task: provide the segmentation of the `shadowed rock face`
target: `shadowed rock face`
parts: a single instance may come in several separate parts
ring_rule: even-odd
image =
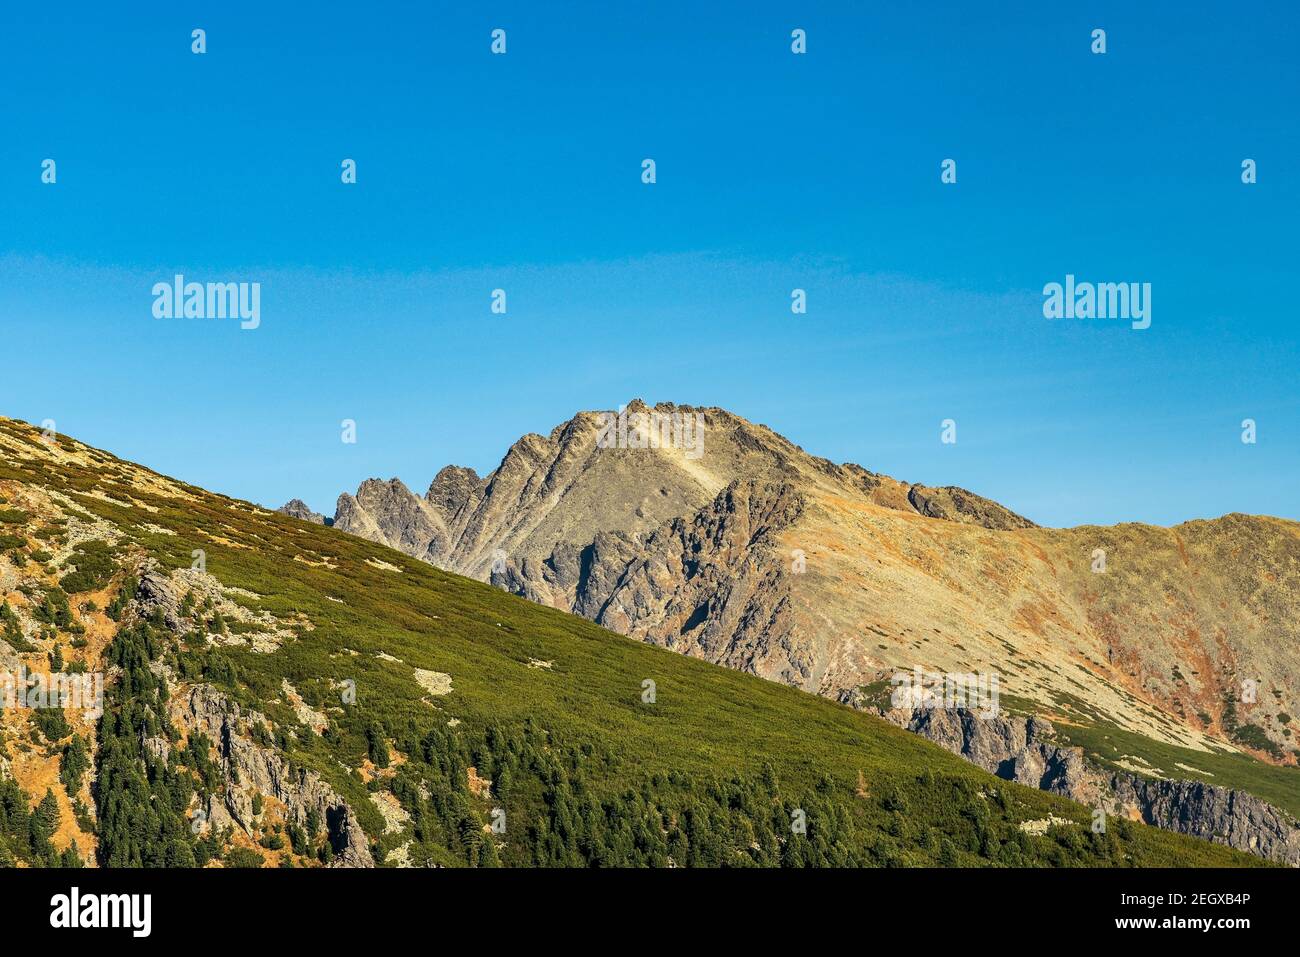
[[[776,554],[777,535],[796,521],[805,503],[793,487],[750,481],[734,481],[689,521],[680,518],[651,533],[625,565],[617,583],[592,617],[599,623],[621,633],[731,667],[794,684],[803,684],[816,668],[815,648],[797,635],[791,605],[788,563]]]
[[[1035,527],[1033,523],[998,504],[957,487],[932,488],[916,485],[908,489],[908,500],[918,513],[926,516],[980,526],[985,528],[1003,530]]]
[[[481,481],[474,469],[456,466],[446,466],[437,474],[426,493],[425,500],[437,510],[448,524],[474,494]]]
[[[1134,811],[1134,815],[1146,823],[1213,841],[1295,867],[1300,867],[1300,829],[1289,815],[1246,792],[1185,780],[1150,780],[1130,774],[1119,773],[1110,776],[1108,783],[1120,808]]]
[[[1296,745],[1283,720],[1300,709],[1300,657],[1293,646],[1300,615],[1300,524],[1239,514],[1167,528],[1130,524],[1107,528],[1044,529],[991,500],[959,488],[918,485],[815,457],[774,432],[724,410],[635,402],[627,413],[700,414],[706,421],[701,455],[670,447],[600,447],[601,415],[586,411],[543,435],[526,435],[511,447],[496,470],[481,478],[467,468],[444,467],[421,498],[398,481],[369,481],[339,500],[335,526],[640,639],[834,697],[902,669],[998,673],[1004,691],[1053,711],[1067,701],[1126,730],[1186,748],[1233,747],[1234,726],[1252,725],[1253,740],[1278,750],[1264,759],[1291,761]],[[1246,675],[1259,684],[1255,702],[1227,707]],[[1105,572],[1094,572],[1097,551],[1105,552]]]
[[[736,480],[691,519],[675,519],[637,538],[622,532],[599,532],[584,549],[567,542],[558,543],[546,559],[525,558],[519,565],[509,561],[490,576],[491,583],[534,600],[575,612],[615,631],[700,658],[798,685],[812,673],[814,650],[794,635],[787,564],[774,551],[778,533],[792,524],[804,506],[801,496],[790,486]]]
[[[1064,795],[1080,802],[1095,804],[1100,791],[1085,765],[1080,749],[1059,748],[1050,742],[1054,728],[1042,718],[1025,719],[1011,716],[982,716],[963,709],[930,708],[926,709],[894,709],[880,712],[882,717],[926,738],[973,763],[1007,780]]]
[[[966,710],[936,708],[881,710],[882,717],[932,741],[999,777],[1062,795],[1105,812],[1218,843],[1291,866],[1300,866],[1300,826],[1285,812],[1248,793],[1188,780],[1154,780],[1123,772],[1107,773],[1089,766],[1079,748],[1059,747],[1051,741],[1055,729],[1044,719],[1008,716],[982,717]]]

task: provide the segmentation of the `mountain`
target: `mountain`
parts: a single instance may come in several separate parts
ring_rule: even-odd
[[[313,511],[301,499],[294,499],[277,509],[278,512],[300,520],[311,522],[315,524],[326,524],[326,519],[320,514]]]
[[[469,469],[445,467],[421,498],[397,480],[372,480],[339,498],[335,527],[656,645],[843,701],[873,700],[898,672],[997,674],[1004,708],[1051,720],[1061,743],[1082,747],[1094,763],[1154,778],[1185,778],[1244,788],[1300,816],[1300,775],[1293,721],[1300,690],[1300,523],[1239,514],[1167,528],[1138,524],[1045,529],[997,503],[961,488],[918,485],[810,455],[775,432],[721,409],[632,402],[627,408],[629,439],[607,443],[610,413],[581,412],[546,435],[525,435],[508,450],[497,469],[482,479]],[[677,415],[704,422],[699,448],[660,440],[660,424]]]
[[[1117,818],[1095,833],[1090,809],[1061,797],[999,779],[916,735],[831,700],[651,646],[343,532],[205,491],[15,420],[0,419],[0,654],[5,672],[35,686],[102,689],[102,698],[55,702],[26,694],[0,714],[0,863],[122,866],[631,865],[1251,865],[1258,857]],[[459,497],[473,476],[452,472],[441,485],[450,499]],[[469,529],[456,510],[446,530]]]

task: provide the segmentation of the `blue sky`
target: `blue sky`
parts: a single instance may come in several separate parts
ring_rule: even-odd
[[[130,7],[5,5],[0,18],[0,414],[56,422],[60,431],[208,488],[271,505],[299,495],[324,512],[365,477],[397,475],[418,491],[449,461],[489,471],[520,433],[548,430],[580,408],[611,409],[633,397],[727,407],[826,457],[928,484],[960,484],[1047,524],[1178,521],[1239,511],[1300,518],[1295,223],[1300,207],[1299,14],[1292,5],[1145,3],[901,4],[320,3],[292,12],[257,3],[138,3]],[[154,320],[150,287],[179,271],[194,280],[262,282],[262,327],[246,332],[229,320]],[[1041,288],[1069,272],[1083,280],[1151,282],[1154,322],[1143,332],[1120,322],[1043,319]],[[491,56],[489,32],[507,29],[508,54]],[[792,288],[808,289],[808,314],[789,312]],[[808,30],[808,54],[790,54],[792,28]],[[358,444],[339,442],[341,419],[358,421]],[[342,159],[358,161],[358,184],[339,183]],[[942,419],[958,421],[957,445],[939,443]],[[1256,159],[1260,182],[1242,185],[1240,162]],[[942,159],[958,161],[958,183],[940,184]],[[192,28],[207,30],[208,53],[190,53]],[[508,315],[488,311],[496,287],[509,295]],[[1089,52],[1093,28],[1107,30],[1107,54]],[[57,160],[58,183],[40,183],[42,159]],[[1258,421],[1258,444],[1239,441],[1245,417]],[[658,183],[640,183],[644,157],[657,160]]]

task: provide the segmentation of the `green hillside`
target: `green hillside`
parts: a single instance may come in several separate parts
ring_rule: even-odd
[[[56,645],[67,667],[118,668],[96,736],[95,852],[101,864],[317,864],[332,858],[326,829],[274,818],[256,834],[194,834],[189,822],[194,801],[230,785],[212,765],[207,741],[183,737],[166,716],[167,702],[188,687],[209,683],[270,720],[248,729],[252,739],[328,782],[356,813],[376,861],[450,865],[770,865],[1253,866],[1258,859],[1207,843],[1116,819],[1093,835],[1088,808],[998,779],[898,728],[824,699],[642,644],[359,539],[174,482],[59,436],[52,447],[31,426],[0,418],[0,549],[27,583],[12,593],[15,608],[46,622],[22,659],[48,658]],[[184,597],[180,626],[134,618],[131,603],[143,564],[153,558],[161,571],[192,568],[198,550],[232,602],[280,630],[272,643],[267,626],[240,621],[194,590]],[[51,852],[22,836],[22,813],[11,801],[0,828],[10,859],[52,863]],[[30,733],[57,763],[73,738],[56,728]],[[147,752],[141,737],[164,737],[174,745],[166,762]],[[505,831],[491,831],[494,807],[504,809]],[[99,624],[116,631],[104,643],[93,640]],[[315,731],[303,713],[322,716],[327,726]],[[654,703],[643,701],[646,680],[654,683]],[[800,810],[807,830],[791,831]],[[1042,821],[1041,835],[1020,827]]]

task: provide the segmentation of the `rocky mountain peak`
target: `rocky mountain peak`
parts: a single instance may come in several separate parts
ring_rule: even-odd
[[[306,521],[316,524],[327,524],[324,516],[311,510],[309,506],[300,499],[294,498],[276,510],[278,512],[300,520]]]
[[[425,500],[439,511],[446,520],[450,520],[472,497],[482,482],[476,471],[472,468],[448,465],[439,471],[426,492]]]

